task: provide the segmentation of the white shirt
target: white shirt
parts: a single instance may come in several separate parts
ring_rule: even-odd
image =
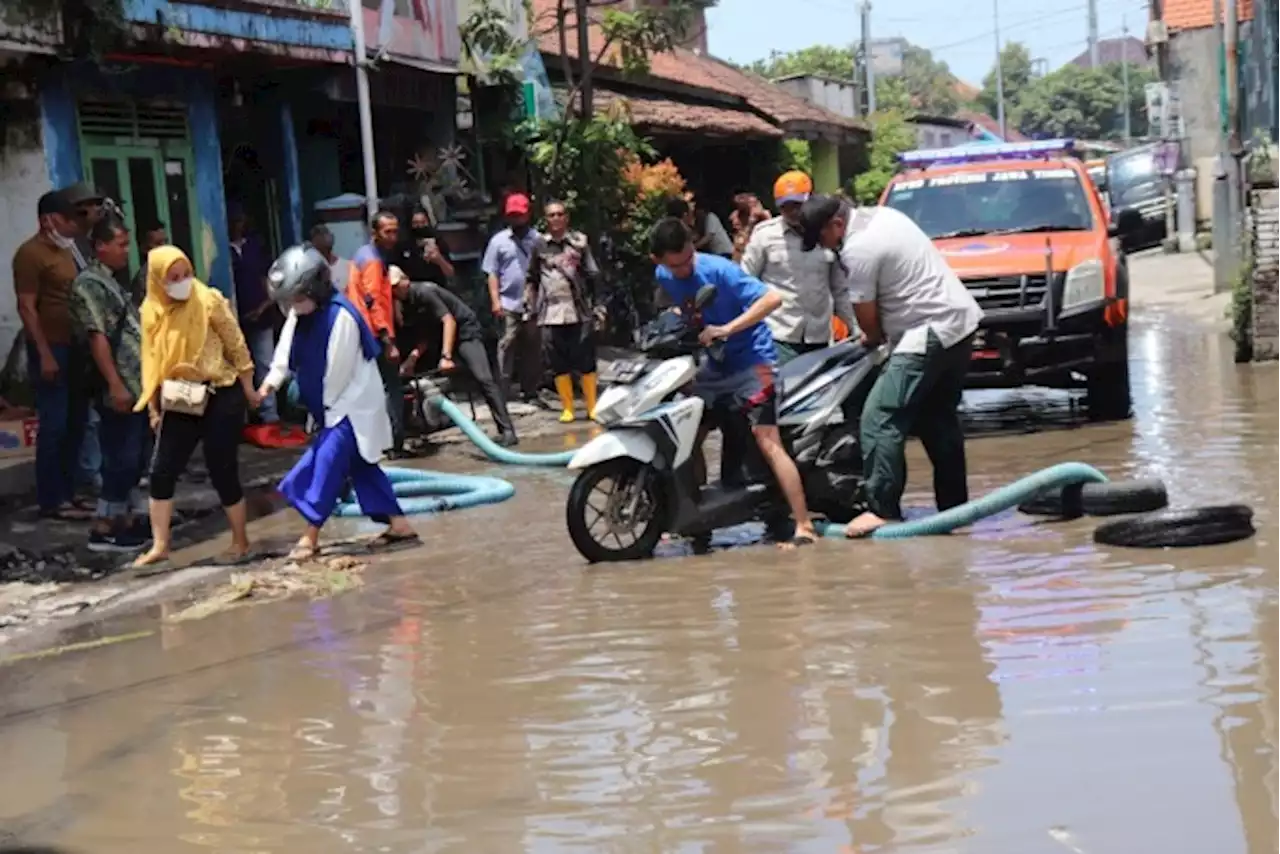
[[[393,442],[391,425],[386,406],[384,387],[375,361],[364,358],[359,327],[350,313],[344,310],[339,312],[333,324],[327,347],[327,362],[323,385],[326,429],[336,426],[345,418],[350,419],[362,459],[376,465]],[[289,360],[298,318],[296,312],[291,308],[280,335],[265,383],[279,389],[290,375]]]
[[[854,208],[841,252],[841,258],[848,272],[851,296],[854,303],[876,302],[883,333],[895,352],[921,354],[926,352],[929,331],[933,332],[944,348],[949,348],[975,332],[983,315],[981,308],[925,233],[906,215],[893,208]]]
[[[777,290],[782,298],[782,305],[765,319],[775,340],[786,343],[827,344],[831,339],[833,313],[842,319],[851,330],[855,329],[845,273],[837,263],[833,252],[819,247],[807,252],[803,250],[801,235],[779,216],[755,226],[741,259],[741,269]]]

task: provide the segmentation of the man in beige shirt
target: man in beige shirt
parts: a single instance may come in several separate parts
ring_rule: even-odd
[[[802,354],[828,346],[831,340],[833,315],[840,318],[850,330],[855,329],[846,274],[833,252],[824,249],[810,252],[804,251],[800,217],[801,206],[812,194],[812,181],[802,172],[787,172],[775,182],[774,193],[780,215],[758,225],[751,234],[741,260],[743,270],[777,290],[783,297],[782,307],[765,319],[777,345],[779,364],[784,364]]]

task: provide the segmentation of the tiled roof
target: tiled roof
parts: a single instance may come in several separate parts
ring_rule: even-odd
[[[998,121],[993,117],[985,113],[963,110],[957,113],[956,118],[970,122],[988,132],[997,136],[1002,136],[1006,142],[1015,142],[1026,141],[1028,138],[1010,126],[1005,134],[1001,134]]]
[[[655,129],[679,132],[695,132],[709,136],[727,136],[769,138],[780,138],[783,132],[752,111],[686,103],[665,98],[655,94],[623,95],[610,90],[597,88],[593,94],[598,107],[606,108],[623,101],[630,113],[631,123],[642,129]]]
[[[1163,9],[1163,19],[1170,31],[1210,27],[1214,26],[1213,0],[1164,0]],[[1252,0],[1238,0],[1238,20],[1252,20]]]
[[[1130,36],[1121,38],[1100,39],[1098,43],[1099,63],[1104,66],[1115,63],[1126,62],[1140,66],[1152,65],[1152,59],[1147,55],[1145,43],[1136,37]],[[1088,68],[1090,64],[1090,51],[1086,49],[1067,64]]]
[[[715,58],[699,55],[684,49],[677,49],[670,52],[652,55],[649,72],[655,77],[683,85],[741,98],[752,108],[770,117],[781,126],[802,124],[824,127],[839,132],[856,132],[865,128],[862,123],[809,103],[762,78],[736,68]],[[539,47],[544,54],[560,55],[559,39],[555,24],[556,0],[534,0],[531,30],[539,36]],[[566,24],[569,29],[566,47],[569,57],[577,58],[576,33],[573,28],[575,17],[570,9]],[[602,35],[595,26],[589,30],[589,47],[595,57],[603,46]],[[617,65],[616,58],[606,54],[602,63]]]

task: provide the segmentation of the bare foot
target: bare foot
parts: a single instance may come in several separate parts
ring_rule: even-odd
[[[887,524],[886,520],[867,510],[847,524],[844,535],[849,538],[859,538],[866,537],[879,528]]]
[[[140,568],[157,564],[167,560],[169,556],[168,548],[160,545],[153,545],[147,552],[136,559],[132,565],[135,568]]]

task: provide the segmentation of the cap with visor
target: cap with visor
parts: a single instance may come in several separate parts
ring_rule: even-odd
[[[782,174],[777,180],[774,185],[773,191],[775,202],[779,205],[794,203],[803,203],[809,199],[813,191],[812,179],[806,174],[796,169]]]

